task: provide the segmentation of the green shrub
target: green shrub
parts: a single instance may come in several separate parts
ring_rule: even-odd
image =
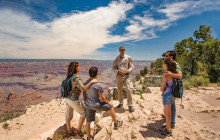
[[[3,123],[2,126],[2,128],[7,129],[9,129],[9,124],[7,123]]]
[[[138,72],[135,77],[136,81],[139,81],[141,78],[141,76]]]
[[[82,125],[81,132],[84,134],[86,134],[86,126],[84,125]]]
[[[220,82],[217,83],[218,87],[220,87]]]
[[[136,139],[137,137],[136,138],[135,133],[132,129],[131,134],[131,139]]]
[[[191,85],[195,87],[202,86],[208,86],[210,83],[209,79],[201,76],[192,76],[189,81],[191,82],[189,83],[193,84]]]
[[[187,90],[193,87],[191,83],[189,81],[184,79],[183,81],[183,85],[184,89],[188,89]]]

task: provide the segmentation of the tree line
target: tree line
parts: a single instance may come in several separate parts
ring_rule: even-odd
[[[211,35],[212,31],[211,30],[211,26],[201,25],[200,24],[199,29],[200,30],[195,30],[192,37],[187,38],[182,40],[174,45],[174,49],[173,49],[176,53],[176,60],[180,65],[182,69],[183,77],[185,79],[189,79],[192,77],[198,76],[200,77],[207,78],[210,82],[215,83],[219,83],[220,81],[220,40],[215,38]],[[166,52],[162,54],[162,56],[155,61],[151,63],[151,68],[149,72],[149,74],[153,74],[160,75],[164,72],[162,65],[163,65],[163,60],[166,54]]]

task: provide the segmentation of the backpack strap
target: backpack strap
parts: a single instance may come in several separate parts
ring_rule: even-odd
[[[75,75],[71,76],[68,80],[68,84],[72,78],[77,77]]]

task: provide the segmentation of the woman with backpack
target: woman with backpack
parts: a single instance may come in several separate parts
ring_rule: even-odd
[[[85,119],[85,109],[81,102],[79,100],[80,93],[85,91],[85,90],[89,88],[92,83],[96,83],[98,81],[95,79],[93,80],[86,85],[84,87],[84,85],[79,75],[78,74],[80,70],[80,66],[79,66],[78,62],[74,61],[69,64],[68,69],[67,75],[66,79],[71,79],[71,90],[70,95],[67,99],[66,97],[66,116],[65,114],[66,121],[66,125],[68,133],[68,136],[74,136],[77,134],[82,137],[83,137],[83,133],[81,131],[82,125]],[[80,115],[80,117],[78,127],[76,131],[72,132],[71,127],[70,121],[72,120],[73,116],[73,111],[76,110]]]
[[[162,129],[160,129],[161,134],[163,135],[170,136],[172,135],[171,128],[171,105],[172,103],[175,99],[172,94],[173,80],[173,78],[171,77],[166,77],[164,73],[162,84],[160,90],[162,91],[162,95],[164,108],[164,113],[166,120],[166,126],[162,127]],[[163,68],[168,72],[168,71],[173,73],[177,73],[176,70],[176,64],[172,61],[169,59],[165,59],[163,64]]]

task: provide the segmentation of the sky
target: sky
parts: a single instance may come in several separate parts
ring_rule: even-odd
[[[162,56],[160,55],[168,50],[173,50],[175,43],[192,36],[194,31],[199,29],[199,25],[203,25],[212,26],[212,36],[219,39],[220,33],[220,0],[196,0],[192,1],[180,0],[94,0],[0,0],[0,59],[87,59],[112,60],[120,54],[118,50],[120,46],[125,46],[126,50],[125,53],[135,60],[154,60]]]

